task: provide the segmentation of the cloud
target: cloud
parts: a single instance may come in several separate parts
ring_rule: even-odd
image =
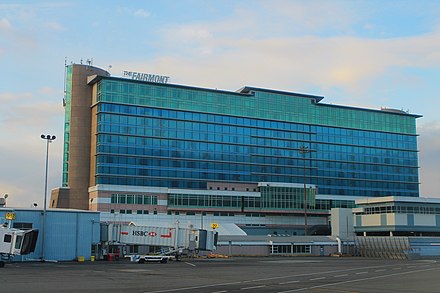
[[[143,8],[133,9],[126,7],[117,7],[117,12],[123,15],[127,16],[127,15],[132,18],[133,16],[139,18],[146,18],[150,17],[151,13]]]
[[[64,8],[71,7],[73,3],[66,1],[57,1],[55,2],[42,2],[22,3],[16,4],[18,3],[6,3],[0,4],[0,9],[5,11],[8,10],[13,10],[34,9],[51,9]]]
[[[51,30],[58,31],[62,31],[66,29],[63,26],[57,22],[46,22],[45,24],[44,22],[44,27],[49,29]]]
[[[21,55],[20,58],[26,58],[38,48],[40,44],[43,44],[44,33],[48,30],[53,31],[61,31],[65,29],[59,22],[52,20],[54,16],[63,9],[69,8],[73,3],[68,2],[59,1],[55,2],[0,4],[0,9],[1,13],[8,16],[0,19],[0,54],[13,56]]]
[[[33,49],[37,47],[38,42],[37,42],[35,37],[27,32],[19,30],[13,26],[11,22],[8,19],[4,18],[0,20],[0,54],[12,53],[10,55],[14,55],[19,52],[29,54],[29,49]]]
[[[0,196],[6,193],[8,194],[7,205],[12,206],[29,207],[35,202],[42,207],[44,191],[45,161],[45,144],[39,136],[30,137],[25,140],[19,146],[12,142],[8,145],[0,145],[0,159],[2,163],[0,166],[0,172],[2,176],[0,179]],[[62,141],[58,142],[53,142],[51,146],[49,157],[48,187],[50,197],[50,189],[60,186],[61,180],[62,166],[61,161],[62,147]]]
[[[61,138],[63,138],[63,109],[60,101],[51,101],[51,98],[58,96],[59,91],[51,87],[41,87],[40,89],[30,92],[22,92],[14,93],[10,92],[0,93],[0,130],[0,163],[0,197],[2,192],[9,194],[8,205],[13,206],[30,207],[34,201],[42,207],[44,180],[45,143],[41,140],[40,135],[47,132]],[[60,139],[51,144],[49,176],[49,188],[59,187],[61,183],[62,153],[63,143]]]
[[[3,105],[0,108],[0,136],[8,137],[12,139],[16,138],[20,141],[26,137],[36,135],[47,129],[54,129],[54,122],[58,123],[55,128],[62,128],[63,112],[63,108],[60,101],[50,101],[50,97],[57,96],[58,91],[48,87],[44,87],[39,90],[39,93],[35,94],[27,92],[19,93],[0,93],[0,103]],[[0,145],[9,145],[11,141],[0,140]],[[41,98],[42,95],[46,98]]]
[[[264,9],[264,16],[278,22],[289,23],[288,28],[297,32],[318,33],[323,31],[338,30],[340,33],[349,31],[353,25],[361,21],[361,17],[353,10],[351,5],[349,5],[345,2],[342,4],[335,1],[316,0],[314,1],[298,1],[282,0],[280,1],[260,2]]]
[[[3,103],[15,101],[20,101],[24,99],[27,99],[25,100],[32,98],[32,93],[27,92],[21,93],[15,93],[8,92],[4,93],[0,93],[0,103]]]
[[[47,86],[39,89],[38,92],[43,95],[56,96],[62,96],[63,94],[62,90],[55,88]]]
[[[173,81],[188,83],[188,79],[194,84],[212,87],[235,88],[238,83],[259,84],[263,86],[303,92],[311,88],[319,91],[314,93],[325,95],[338,89],[343,89],[347,96],[359,106],[378,106],[370,97],[371,87],[386,74],[399,75],[399,79],[392,80],[400,86],[421,81],[401,69],[414,68],[437,68],[440,64],[440,27],[422,35],[381,39],[375,39],[356,36],[355,27],[362,30],[374,28],[369,17],[372,12],[369,4],[359,5],[352,5],[342,1],[311,1],[307,2],[287,1],[261,1],[251,9],[237,4],[230,15],[207,21],[199,21],[181,24],[170,24],[161,30],[161,39],[155,43],[160,51],[160,56],[143,64],[143,68],[156,68],[163,72],[168,72],[175,77]],[[382,100],[388,98],[384,92]],[[368,12],[362,8],[370,8]]]
[[[440,122],[439,120],[426,123],[421,123],[418,128],[418,131],[420,135],[419,140],[419,150],[420,172],[419,176],[423,178],[420,189],[423,196],[430,197],[440,197],[440,175],[439,171],[440,161]]]
[[[310,37],[266,39],[241,39],[233,41],[219,38],[212,39],[209,30],[187,29],[179,32],[182,39],[175,38],[175,44],[168,44],[174,47],[189,36],[195,46],[191,48],[184,48],[177,54],[160,57],[153,61],[154,66],[196,83],[208,84],[212,86],[220,79],[227,86],[236,84],[237,80],[270,86],[274,86],[290,84],[295,85],[314,83],[322,88],[341,87],[353,92],[366,91],[371,82],[391,67],[431,67],[440,65],[440,57],[431,52],[440,51],[440,32],[436,33],[435,37],[430,36],[400,40],[370,40],[347,37],[326,38]],[[210,48],[211,55],[206,57],[200,54],[202,48]]]
[[[12,26],[9,20],[5,18],[1,18],[3,19],[0,19],[0,30],[8,31],[12,29]]]
[[[133,12],[133,14],[134,16],[144,18],[148,18],[150,15],[151,14],[147,11],[143,9],[139,9]]]

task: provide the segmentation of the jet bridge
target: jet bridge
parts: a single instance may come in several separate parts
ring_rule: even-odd
[[[206,251],[212,251],[216,249],[218,235],[217,232],[200,229],[188,228],[182,228],[177,225],[173,227],[138,226],[130,224],[103,224],[101,232],[102,240],[110,245],[140,245],[161,247],[173,251],[185,249],[191,251],[197,250]]]
[[[5,261],[10,261],[14,255],[25,255],[34,252],[38,235],[38,230],[27,230],[27,231],[11,228],[6,224],[0,226],[0,267],[3,267],[5,265]]]

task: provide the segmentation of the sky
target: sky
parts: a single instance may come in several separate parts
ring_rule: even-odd
[[[30,207],[35,203],[42,207],[44,196],[46,142],[39,138],[41,134],[56,135],[57,139],[49,145],[48,190],[61,186],[64,110],[62,106],[65,64],[86,62],[91,59],[94,66],[109,70],[112,75],[121,76],[123,70],[152,73],[170,76],[170,83],[234,91],[244,86],[252,86],[324,96],[324,103],[379,109],[383,107],[395,108],[423,115],[417,122],[419,157],[420,195],[426,197],[440,197],[440,102],[438,98],[440,83],[440,0],[396,1],[332,1],[258,0],[240,1],[181,0],[167,1],[36,1],[0,0],[0,198],[8,193],[7,206]]]

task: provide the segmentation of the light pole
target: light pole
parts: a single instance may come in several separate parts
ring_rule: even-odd
[[[45,172],[45,178],[44,193],[43,214],[42,236],[42,261],[46,260],[45,259],[45,239],[46,233],[45,229],[46,223],[46,212],[47,204],[46,206],[47,198],[47,191],[48,171],[48,161],[49,149],[49,145],[52,141],[56,139],[56,136],[52,135],[46,135],[42,134],[41,137],[42,139],[46,140],[46,151]]]
[[[310,153],[311,151],[308,147],[303,145],[304,146],[301,146],[299,151],[303,156],[304,163],[303,167],[304,173],[304,200],[303,204],[304,206],[304,235],[307,236],[307,231],[308,227],[307,222],[307,199],[306,180],[306,154]]]

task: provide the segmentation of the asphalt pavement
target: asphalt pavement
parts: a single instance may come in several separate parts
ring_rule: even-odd
[[[158,292],[210,292],[214,293],[241,292],[277,292],[281,293],[294,292],[423,292],[440,292],[440,262],[434,259],[416,260],[390,260],[344,257],[262,257],[246,258],[236,257],[224,259],[185,259],[164,264],[158,263],[137,264],[124,261],[107,262],[101,261],[94,262],[24,263],[11,263],[0,269],[0,292]]]

